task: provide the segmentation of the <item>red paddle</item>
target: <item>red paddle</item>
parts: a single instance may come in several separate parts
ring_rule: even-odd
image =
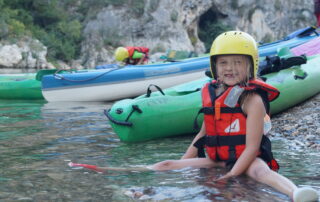
[[[106,170],[106,169],[99,167],[95,165],[86,164],[82,164],[70,162],[70,163],[67,164],[71,167],[80,167],[84,168],[98,172],[105,172]]]

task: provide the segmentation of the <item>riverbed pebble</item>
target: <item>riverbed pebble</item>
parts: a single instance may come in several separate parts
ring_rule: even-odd
[[[271,137],[282,137],[292,142],[291,146],[295,148],[303,148],[320,149],[320,93],[318,95],[290,109],[278,114],[274,115],[272,118],[273,129],[270,133]]]

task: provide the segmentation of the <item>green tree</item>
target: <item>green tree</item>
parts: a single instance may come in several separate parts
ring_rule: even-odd
[[[50,60],[60,59],[65,61],[69,61],[77,57],[80,51],[80,46],[82,26],[80,21],[76,18],[80,16],[68,12],[66,5],[75,3],[75,0],[60,1],[56,0],[0,0],[0,38],[16,37],[20,37],[24,35],[29,34],[38,39],[45,45],[48,47],[48,56]],[[98,0],[103,1],[105,0]]]

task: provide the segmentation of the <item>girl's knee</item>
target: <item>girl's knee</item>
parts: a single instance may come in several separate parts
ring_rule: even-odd
[[[260,159],[256,159],[249,167],[246,173],[248,176],[258,181],[262,180],[261,179],[269,176],[270,173],[271,175],[272,170],[268,167],[266,163]]]
[[[169,170],[170,170],[173,164],[174,164],[174,160],[167,160],[154,164],[155,165],[151,166],[151,169],[160,171]]]

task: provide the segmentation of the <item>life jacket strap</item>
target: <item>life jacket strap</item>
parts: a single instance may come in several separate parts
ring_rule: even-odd
[[[206,157],[204,149],[205,141],[205,136],[204,136],[200,138],[192,145],[197,148],[197,156],[200,158],[204,158]]]
[[[201,113],[208,115],[212,115],[215,114],[215,110],[216,111],[214,107],[202,107],[198,112],[195,118],[194,123],[194,129],[198,130],[199,128],[198,121],[197,123],[198,117]],[[242,113],[242,111],[241,107],[230,108],[228,107],[224,107],[220,108],[220,113]]]
[[[226,166],[228,170],[231,170],[237,160],[236,155],[236,150],[234,145],[230,145],[232,146],[229,146],[229,151],[228,149],[229,155],[228,160],[226,162]]]
[[[244,135],[238,135],[220,136],[218,135],[214,136],[210,136],[206,135],[205,138],[206,136],[205,144],[210,147],[225,146],[229,146],[244,145],[246,142],[246,136]]]

